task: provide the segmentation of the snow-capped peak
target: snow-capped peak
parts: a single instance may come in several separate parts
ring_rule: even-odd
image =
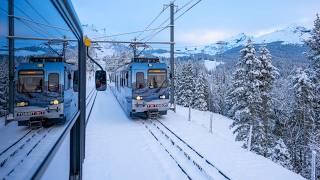
[[[273,32],[259,36],[259,37],[254,38],[254,42],[257,43],[264,43],[262,42],[269,43],[279,41],[280,41],[284,44],[303,44],[305,39],[306,40],[309,36],[310,30],[307,29],[307,28],[300,26],[291,26],[286,28],[278,30],[277,30]]]
[[[310,30],[304,27],[300,26],[290,26],[283,29],[276,30],[270,33],[265,34],[258,36],[253,36],[242,33],[239,34],[223,41],[219,41],[209,45],[204,46],[202,49],[208,54],[214,55],[218,53],[222,53],[230,49],[244,45],[250,38],[254,43],[258,44],[267,43],[278,42],[282,42],[282,44],[303,44],[306,39],[310,36]]]

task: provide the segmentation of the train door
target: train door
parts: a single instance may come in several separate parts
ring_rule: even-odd
[[[68,66],[64,71],[64,109],[65,117],[67,121],[70,120],[77,110],[78,108],[78,92],[75,91],[76,87],[73,87],[77,85],[74,85],[76,81],[74,81],[74,71],[72,71]]]

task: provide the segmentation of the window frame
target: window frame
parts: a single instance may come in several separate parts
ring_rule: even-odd
[[[19,70],[18,73],[18,84],[17,82],[18,86],[17,91],[19,93],[43,93],[44,91],[44,82],[43,82],[45,79],[45,75],[44,70],[36,69],[22,69],[24,70]],[[21,92],[20,89],[20,73],[24,71],[37,71],[42,72],[42,88],[41,92]]]
[[[60,93],[61,92],[60,89],[60,74],[56,72],[51,72],[53,73],[49,73],[48,76],[48,84],[47,91],[49,92],[53,92]],[[50,85],[50,75],[58,75],[57,81],[58,83],[58,90],[56,91],[51,91],[50,88],[49,83]]]
[[[136,83],[135,88],[138,89],[142,89],[146,87],[145,80],[144,81],[145,73],[143,72],[136,72]],[[138,81],[138,74],[142,74],[143,80],[143,87],[141,88],[138,87],[138,82],[140,84]]]

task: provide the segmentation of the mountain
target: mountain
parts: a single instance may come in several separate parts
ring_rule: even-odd
[[[189,49],[187,48],[183,50],[179,50],[176,54],[178,56],[188,56],[191,54],[198,54],[202,53],[210,55],[214,55],[221,54],[231,49],[243,46],[250,38],[255,44],[264,44],[262,43],[269,44],[279,42],[277,45],[279,46],[284,45],[303,46],[305,41],[310,35],[310,30],[304,27],[300,26],[291,26],[282,29],[276,30],[272,32],[257,36],[248,35],[244,33],[241,33],[237,35],[222,41],[218,41],[211,44],[196,48],[197,49]],[[149,53],[156,53],[154,55],[167,57],[169,52],[166,50],[162,50],[162,52],[158,49],[151,51],[146,51]]]

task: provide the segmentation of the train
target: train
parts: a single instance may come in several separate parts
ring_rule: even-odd
[[[125,113],[130,117],[143,117],[152,118],[167,114],[167,112],[169,109],[169,98],[168,75],[168,66],[164,63],[160,62],[159,58],[141,57],[134,57],[131,62],[120,67],[110,74],[109,80],[111,81],[110,86],[111,90],[115,96]]]
[[[14,118],[18,123],[19,126],[46,126],[54,124],[63,124],[74,116],[78,110],[78,106],[79,72],[76,65],[64,62],[64,58],[60,56],[55,57],[30,57],[28,62],[19,64],[16,69],[15,82],[16,80],[15,97],[15,103]]]

